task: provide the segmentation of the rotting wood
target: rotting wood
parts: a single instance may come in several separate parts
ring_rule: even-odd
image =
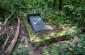
[[[8,47],[5,51],[4,55],[10,55],[17,41],[19,35],[20,23],[20,18],[18,18],[18,23],[16,32],[13,39]]]

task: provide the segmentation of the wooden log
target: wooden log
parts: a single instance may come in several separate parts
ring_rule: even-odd
[[[12,14],[8,16],[5,20],[3,24],[5,26],[6,25],[8,21],[11,17],[13,14],[12,12]]]
[[[17,41],[19,35],[20,23],[20,19],[18,19],[18,23],[16,32],[13,39],[7,49],[5,50],[5,54],[3,55],[10,55]]]

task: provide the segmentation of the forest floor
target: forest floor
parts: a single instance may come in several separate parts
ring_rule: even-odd
[[[31,44],[31,42],[30,42],[29,34],[27,33],[26,29],[23,23],[22,22],[20,27],[20,34],[19,34],[19,37],[18,40],[20,40],[21,43],[23,44],[21,46],[19,46],[19,48],[17,48],[17,50],[21,50],[21,49],[24,50],[23,48],[27,48],[31,50],[28,52],[29,55],[45,55],[45,54],[51,55],[51,48],[53,44],[58,44],[58,45],[61,45],[62,44],[62,41],[59,41],[57,42],[57,41],[55,43],[51,43],[48,45],[42,47],[41,46],[35,46]],[[14,25],[12,25],[12,32],[16,31],[16,28],[17,28],[17,23],[15,23]],[[80,40],[78,38],[75,38],[75,41],[74,42],[76,42],[77,40]],[[63,40],[63,42],[68,42],[69,41]],[[48,52],[45,52],[46,49],[48,49]],[[19,43],[17,43],[16,45],[19,45]],[[51,26],[54,27],[54,29],[55,29],[55,26]],[[9,41],[10,44],[11,40]],[[16,48],[16,46],[15,47],[14,49]],[[9,29],[8,32],[9,32]],[[73,44],[73,43],[70,43]],[[15,51],[15,50],[12,50]],[[53,31],[53,32],[55,32]],[[19,42],[17,41],[17,42]],[[21,46],[23,46],[21,47]],[[55,30],[56,31],[56,30]],[[60,31],[60,30],[59,31]]]
[[[19,46],[19,43],[16,43],[16,45],[18,45],[19,46],[19,48],[17,48],[17,50],[21,50],[21,49],[24,50],[24,49],[21,48],[27,48],[30,49],[30,52],[28,53],[29,55],[42,55],[46,53],[44,51],[45,49],[50,49],[51,48],[52,44],[56,44],[56,43],[51,43],[48,45],[42,47],[41,46],[39,46],[38,47],[31,44],[29,36],[24,25],[22,22],[20,26],[20,33],[19,33],[19,37],[18,40],[20,40],[21,43],[24,43],[21,46]],[[6,33],[9,33],[11,35],[7,44],[9,45],[11,42],[15,32],[16,32],[17,26],[18,23],[17,22],[13,24],[11,27],[8,28],[7,30]],[[52,32],[54,32],[54,30],[57,31],[55,30],[55,26],[52,25],[51,27],[50,25],[47,25],[49,27],[48,29],[50,29],[51,28],[52,29],[53,28],[53,31]],[[50,50],[48,50],[48,53],[47,54],[52,55],[50,54]],[[15,50],[13,50],[13,53]],[[16,48],[16,46],[15,47],[14,49]],[[23,46],[21,47],[21,46]],[[50,26],[50,27],[49,26]],[[18,41],[17,41],[18,42]],[[0,46],[1,47],[1,46]]]
[[[24,23],[21,23],[20,34],[19,33],[19,38],[23,44],[23,47],[28,48],[32,51],[29,52],[29,55],[42,55],[46,54],[45,49],[49,49],[48,50],[47,54],[50,55],[51,55],[51,52],[50,51],[53,44],[57,44],[60,45],[64,42],[69,42],[66,40],[60,41],[53,43],[48,44],[50,45],[42,46],[44,47],[38,46],[38,47],[31,44],[30,40],[29,35],[28,35],[24,25],[22,24]],[[54,27],[54,30],[55,28],[56,27],[52,25],[52,26],[49,27]],[[76,39],[78,39],[77,37]],[[55,30],[55,31],[56,31],[57,30]],[[60,31],[60,30],[59,29],[59,31]],[[53,32],[54,32],[54,31],[53,30]],[[73,43],[72,42],[72,44],[73,44]]]
[[[38,47],[34,46],[31,44],[27,33],[24,25],[22,23],[21,25],[19,38],[21,41],[21,42],[25,43],[22,45],[27,48],[27,47],[31,49],[31,52],[30,50],[29,55],[42,55],[43,53],[43,49],[48,49],[52,46],[50,45],[42,47]],[[50,55],[50,51],[49,50],[49,55]]]
[[[19,37],[19,39],[23,44],[21,45],[25,48],[28,48],[32,51],[29,51],[29,55],[42,55],[46,54],[45,49],[49,49],[48,50],[47,54],[50,55],[51,55],[51,52],[50,51],[53,44],[57,44],[61,45],[62,41],[60,41],[53,43],[48,44],[50,45],[42,46],[44,47],[38,46],[38,47],[31,44],[30,40],[29,35],[28,35],[24,25],[23,24],[22,22],[21,24]],[[18,50],[23,47],[19,47],[19,48],[16,49]],[[65,41],[68,42],[66,40],[63,40],[63,42]],[[15,25],[16,27],[16,24]],[[54,25],[54,27],[55,27],[55,26]],[[22,48],[22,50],[23,50],[23,49]]]
[[[40,46],[36,47],[38,46],[33,46],[30,41],[29,36],[27,33],[27,32],[24,25],[23,24],[22,22],[21,24],[20,31],[19,38],[22,43],[23,43],[23,47],[26,48],[32,49],[31,50],[29,53],[29,55],[41,55],[45,54],[43,50],[45,49],[49,49],[47,54],[51,55],[50,51],[52,44],[58,44],[58,42],[54,43],[50,43],[50,44],[42,47]],[[52,25],[51,27],[50,25],[48,26],[47,24],[48,28],[50,26],[51,29],[53,27],[55,29],[55,26]],[[55,30],[55,31],[56,31],[57,30]],[[59,31],[60,31],[60,30],[59,29]],[[53,32],[54,32],[54,31],[53,30]],[[19,47],[19,49],[20,49],[20,48]]]

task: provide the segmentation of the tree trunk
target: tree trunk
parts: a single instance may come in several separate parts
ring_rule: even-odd
[[[59,0],[59,12],[62,8],[62,0]]]
[[[56,6],[56,0],[54,0],[53,3],[53,7],[55,10]]]
[[[10,55],[17,41],[19,35],[20,23],[20,19],[18,19],[18,23],[16,32],[13,39],[8,47],[5,52],[5,55]]]

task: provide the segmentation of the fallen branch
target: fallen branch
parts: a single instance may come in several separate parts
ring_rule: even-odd
[[[13,13],[7,17],[3,24],[5,26],[6,25],[8,21],[11,17],[13,14]]]
[[[10,55],[17,41],[19,35],[20,23],[20,19],[18,19],[18,23],[16,32],[13,39],[8,47],[5,52],[5,55]]]
[[[56,44],[62,45],[60,44],[67,43],[71,45],[71,46],[75,46],[79,39],[77,36],[75,36],[72,42],[66,41],[61,41]]]
[[[11,17],[13,14],[13,13],[7,17],[4,22],[0,28],[0,36],[3,35],[6,31],[5,32],[4,28],[8,21]],[[4,31],[3,32],[3,30],[4,30]]]
[[[7,37],[3,45],[2,46],[2,51],[3,53],[5,49],[8,42],[10,36],[11,30],[13,30],[11,26],[11,29],[9,33],[7,33]]]

